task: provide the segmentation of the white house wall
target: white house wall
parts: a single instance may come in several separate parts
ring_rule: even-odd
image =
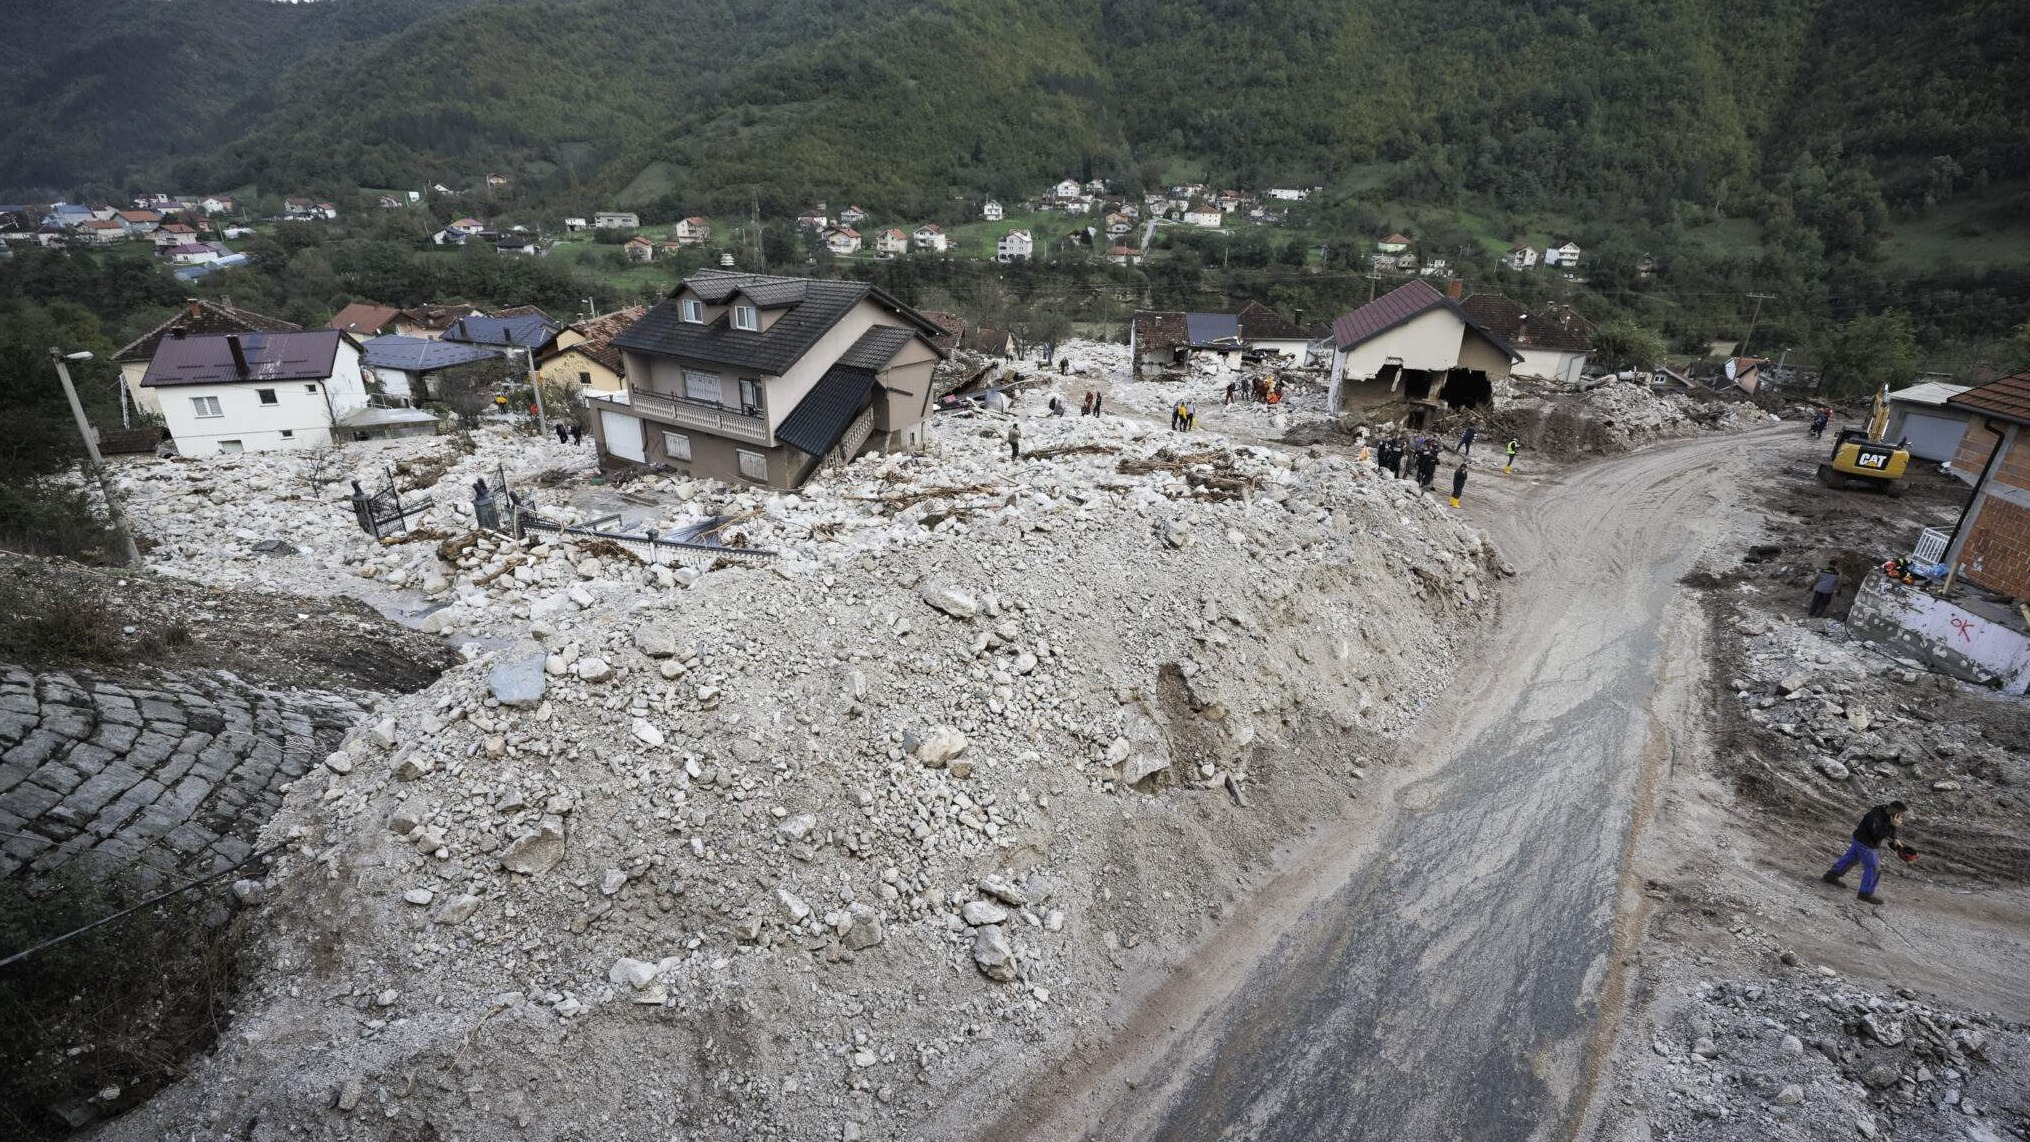
[[[194,457],[219,454],[219,442],[238,439],[246,452],[318,447],[330,442],[332,420],[367,406],[357,350],[341,341],[332,377],[316,380],[256,380],[169,386],[149,390],[157,395],[164,420],[181,454]],[[218,417],[197,417],[192,397],[217,397],[222,415]],[[263,406],[257,393],[260,389],[275,389],[277,403]]]
[[[1386,365],[1399,361],[1404,370],[1448,370],[1459,365],[1466,324],[1448,309],[1435,308],[1355,347],[1343,354],[1342,376],[1347,380],[1362,381],[1373,379]]]
[[[1518,346],[1517,351],[1522,358],[1521,362],[1513,366],[1511,374],[1518,377],[1536,377],[1556,381],[1568,385],[1576,384],[1581,378],[1587,354]]]

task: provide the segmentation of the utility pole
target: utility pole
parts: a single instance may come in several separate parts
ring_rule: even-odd
[[[140,554],[121,513],[117,499],[106,475],[93,430],[83,410],[67,367],[68,360],[89,360],[93,356],[88,350],[68,355],[53,347],[48,350],[72,412],[88,457],[88,463],[106,502],[109,518],[122,545],[123,555],[128,565],[138,568],[141,564]]]
[[[1368,301],[1371,304],[1374,300],[1379,275],[1377,271],[1371,269],[1365,276],[1370,283],[1370,291]]]
[[[1758,319],[1760,306],[1763,301],[1775,299],[1773,295],[1750,293],[1745,295],[1755,301],[1747,331],[1742,340],[1740,352],[1741,356],[1745,357],[1749,356],[1749,342]]]

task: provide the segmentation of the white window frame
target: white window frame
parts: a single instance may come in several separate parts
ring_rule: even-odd
[[[663,434],[663,439],[666,458],[672,461],[691,462],[693,458],[690,436],[665,430]]]
[[[217,396],[196,396],[189,398],[193,407],[195,417],[201,419],[219,418],[224,415],[220,401]]]
[[[741,478],[754,481],[765,482],[769,479],[767,454],[743,449],[736,449],[738,471]]]
[[[765,387],[760,379],[754,378],[740,378],[739,383],[740,397],[742,412],[748,415],[761,415],[765,410]]]
[[[277,406],[279,402],[278,390],[270,388],[255,390],[259,404],[264,407]]]
[[[704,312],[705,308],[703,301],[693,298],[687,298],[680,303],[680,307],[682,320],[688,323],[701,324],[705,322]]]
[[[758,331],[758,308],[750,304],[734,306],[732,312],[732,322],[733,328],[744,331]]]
[[[684,393],[686,400],[723,406],[723,378],[720,374],[701,370],[685,368],[683,372]],[[703,388],[707,377],[710,381],[711,395],[707,397],[697,395],[699,389]]]
[[[243,454],[245,449],[243,440],[237,439],[220,440],[217,445],[219,453],[230,455]]]

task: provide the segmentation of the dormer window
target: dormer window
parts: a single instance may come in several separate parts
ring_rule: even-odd
[[[704,324],[705,319],[705,307],[703,301],[693,298],[687,298],[682,301],[680,307],[682,320],[688,323]]]
[[[758,312],[756,307],[752,305],[734,305],[732,312],[732,324],[734,329],[749,331],[758,331]]]

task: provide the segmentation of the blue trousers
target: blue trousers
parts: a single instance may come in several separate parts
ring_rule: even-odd
[[[1831,875],[1842,875],[1858,861],[1862,867],[1862,879],[1859,891],[1864,894],[1872,894],[1877,884],[1879,872],[1879,854],[1875,848],[1854,840],[1844,854],[1829,870]]]

